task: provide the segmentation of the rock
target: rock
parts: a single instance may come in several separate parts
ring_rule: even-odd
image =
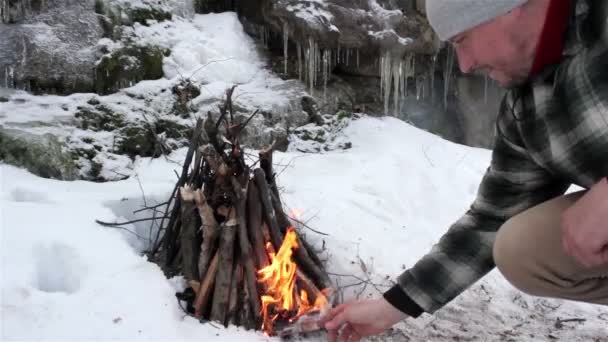
[[[0,79],[5,87],[25,89],[37,93],[53,93],[62,94],[91,91],[94,87],[94,75],[93,68],[96,58],[94,46],[102,36],[102,29],[97,16],[93,10],[94,0],[73,1],[61,0],[33,1],[8,1],[11,7],[10,16],[0,26],[0,69]],[[25,9],[17,11],[16,8]]]
[[[95,92],[107,94],[144,79],[157,79],[163,76],[162,59],[171,52],[155,46],[142,46],[134,43],[133,38],[125,27],[137,24],[145,25],[171,19],[174,11],[185,16],[193,14],[193,2],[173,0],[141,0],[136,2],[125,0],[0,0],[0,82],[0,86],[27,90],[36,94],[58,94],[63,95],[81,92]],[[107,42],[99,41],[103,37],[109,38],[114,46],[109,50]]]
[[[65,144],[60,142],[56,137],[50,134],[36,135],[19,130],[0,128],[0,159],[9,164],[25,168],[29,171],[41,177],[65,180],[74,180],[78,178],[78,170],[71,153],[67,151]]]
[[[180,82],[172,87],[172,92],[176,98],[173,108],[174,108],[175,112],[183,117],[188,117],[192,110],[191,105],[191,100],[197,97],[201,94],[200,88],[196,85],[189,79],[182,79]]]
[[[163,77],[163,57],[171,52],[158,47],[144,46],[137,46],[133,45],[118,49],[109,54],[102,57],[95,68],[96,82],[95,88],[98,94],[107,94],[115,92],[122,88],[129,87],[142,80],[151,80],[158,79]]]
[[[315,101],[312,97],[308,96],[303,96],[301,102],[302,110],[308,114],[308,121],[320,126],[324,124],[324,121],[320,114],[318,107]]]

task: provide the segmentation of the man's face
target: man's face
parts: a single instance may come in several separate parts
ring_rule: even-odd
[[[519,23],[514,19],[515,15],[509,13],[454,37],[450,41],[456,50],[460,68],[463,73],[468,73],[481,70],[504,87],[510,87],[518,85],[526,81],[530,72],[534,60],[536,41],[531,41],[536,38],[529,30],[527,34],[519,34],[523,29],[524,23]]]

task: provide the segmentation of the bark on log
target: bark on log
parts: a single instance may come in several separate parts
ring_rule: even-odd
[[[175,203],[163,238],[164,256],[164,261],[165,271],[169,273],[169,269],[176,254],[175,245],[176,237],[178,236],[179,226],[177,223],[177,218],[179,215],[181,204],[179,197],[176,197]],[[184,186],[187,180],[189,168],[195,151],[198,147],[200,143],[200,139],[203,128],[203,119],[198,119],[191,138],[188,151],[182,168],[182,172],[178,181],[178,187]]]
[[[280,230],[272,204],[270,191],[266,179],[264,170],[259,168],[254,171],[254,178],[260,194],[260,200],[262,204],[264,219],[268,225],[272,244],[277,251],[278,251],[283,241],[283,235]]]
[[[268,255],[265,248],[264,237],[262,229],[262,207],[260,201],[259,191],[255,182],[250,182],[247,193],[247,225],[249,236],[250,238],[257,269],[263,268],[269,265]]]
[[[242,189],[240,184],[235,177],[232,177],[233,188],[236,195],[236,199],[235,208],[239,227],[238,232],[239,242],[243,263],[245,280],[250,293],[258,293],[257,284],[256,269],[254,265],[250,243],[247,233],[246,216],[246,190]],[[261,304],[258,296],[251,296],[250,300],[254,320],[259,319]]]
[[[199,248],[197,234],[198,226],[195,213],[196,207],[194,200],[194,192],[187,186],[180,188],[180,194],[182,202],[181,211],[182,232],[180,236],[180,240],[182,259],[182,271],[186,280],[199,280],[198,260],[199,254]]]
[[[220,232],[219,227],[214,215],[213,210],[208,204],[204,194],[200,189],[194,192],[193,197],[201,219],[203,232],[203,238],[200,255],[198,261],[198,271],[201,276],[205,274],[215,246],[218,237]]]
[[[233,213],[227,222],[222,225],[220,237],[219,254],[219,269],[214,290],[212,307],[210,319],[217,322],[224,323],[226,318],[226,314],[229,302],[230,286],[231,282],[234,258],[235,237],[238,229],[238,221]]]
[[[279,250],[283,239],[283,235],[280,230],[272,203],[271,194],[266,180],[264,171],[258,168],[254,172],[254,178],[260,191],[260,197],[264,212],[264,216],[269,228],[271,240],[276,250]],[[328,276],[312,259],[306,248],[298,248],[294,251],[294,255],[297,265],[307,274],[311,277],[317,286],[323,289],[332,286]],[[301,240],[298,236],[298,244]]]
[[[248,288],[247,284],[244,280],[241,288],[243,292],[243,306],[241,311],[240,309],[240,315],[239,319],[241,326],[243,326],[248,330],[257,328],[259,321],[255,321],[252,317],[251,304],[251,295]],[[259,296],[256,292],[253,296]]]
[[[200,319],[203,315],[203,313],[209,301],[211,293],[214,287],[219,261],[219,251],[214,256],[206,273],[203,280],[200,285],[195,302],[195,317]]]
[[[306,291],[309,296],[310,303],[312,304],[319,295],[322,294],[320,290],[308,276],[298,267],[296,270],[296,281],[300,288]]]
[[[233,273],[231,286],[230,291],[230,296],[227,315],[226,320],[224,324],[227,328],[229,324],[239,325],[238,318],[238,307],[239,297],[240,293],[238,285],[243,282],[241,280],[243,276],[243,270],[241,262],[237,261],[234,268]]]

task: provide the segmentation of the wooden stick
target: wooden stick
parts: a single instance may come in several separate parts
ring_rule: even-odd
[[[314,283],[300,268],[296,268],[296,280],[300,287],[308,293],[311,304],[315,302],[313,301],[321,294],[322,294],[318,287]]]
[[[249,182],[247,194],[247,226],[249,235],[253,249],[253,254],[255,257],[256,265],[257,269],[261,269],[269,265],[268,255],[266,250],[264,241],[270,241],[264,239],[262,228],[262,207],[260,201],[260,196],[255,182]]]
[[[203,316],[203,312],[209,301],[211,292],[214,287],[219,260],[219,251],[214,256],[206,273],[200,285],[195,302],[195,317],[199,318],[199,319]]]
[[[248,288],[247,284],[244,280],[241,288],[243,293],[243,306],[241,312],[240,310],[240,315],[239,319],[241,326],[244,326],[248,330],[257,328],[259,321],[254,321],[252,317],[251,306],[251,295]],[[259,296],[256,292],[253,296]]]
[[[274,209],[271,203],[271,197],[263,170],[258,168],[254,172],[254,178],[260,191],[260,196],[263,206],[265,219],[268,224],[272,243],[277,251],[280,247],[283,237],[278,225]],[[304,248],[299,248],[295,250],[294,254],[296,262],[301,269],[313,279],[318,288],[326,288],[332,286],[328,276],[312,259],[308,251]],[[298,243],[302,246],[300,238],[298,236]]]
[[[273,169],[273,153],[277,143],[276,139],[270,146],[264,149],[259,152],[260,163],[260,167],[264,170],[267,182],[270,186],[271,190],[278,195],[278,189],[276,185],[275,177]]]
[[[246,283],[250,293],[258,293],[256,271],[253,260],[252,252],[247,233],[246,214],[246,190],[242,189],[240,184],[235,177],[232,177],[233,188],[236,195],[236,201],[235,206],[239,227],[239,243],[243,260],[244,274]],[[254,320],[259,319],[261,304],[258,296],[251,296],[250,298],[253,317]]]
[[[238,229],[238,222],[235,214],[233,210],[227,222],[222,225],[220,238],[219,253],[219,272],[217,275],[216,284],[214,290],[210,319],[217,322],[224,323],[226,318],[226,314],[228,306],[234,258],[235,237]]]
[[[218,237],[220,232],[218,224],[214,216],[213,209],[208,204],[204,194],[199,188],[193,195],[193,198],[201,218],[203,233],[203,241],[202,241],[200,254],[198,262],[198,271],[201,276],[205,274],[215,246]]]
[[[275,249],[279,250],[283,240],[283,235],[280,230],[271,201],[271,197],[264,170],[259,168],[254,171],[254,178],[260,194],[260,199],[262,203],[263,215],[270,231],[271,241]]]
[[[239,293],[239,289],[238,285],[242,282],[241,279],[243,276],[243,270],[241,262],[238,258],[234,266],[231,286],[230,291],[230,297],[228,307],[228,311],[226,316],[226,320],[224,324],[227,328],[230,323],[238,326],[238,313],[237,308]]]
[[[164,266],[167,273],[176,254],[175,247],[176,236],[178,236],[179,227],[176,223],[180,210],[181,202],[177,196],[163,239],[164,255]],[[177,184],[180,187],[185,185],[188,175],[189,168],[195,151],[198,148],[203,127],[203,119],[198,119],[191,138],[189,148],[182,168],[182,172]]]
[[[287,215],[284,211],[279,197],[273,192],[271,196],[272,205],[276,215],[280,230],[285,234],[285,233],[290,226],[292,226],[290,221]]]
[[[180,194],[182,202],[181,212],[182,232],[180,236],[182,260],[182,271],[186,280],[199,280],[198,262],[199,252],[199,246],[197,240],[197,231],[198,226],[196,221],[195,210],[194,193],[190,187],[186,186],[180,188]]]

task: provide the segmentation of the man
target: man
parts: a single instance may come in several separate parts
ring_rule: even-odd
[[[445,305],[496,266],[514,286],[529,294],[608,305],[608,180],[608,86],[608,34],[606,27],[608,1],[540,0],[426,0],[428,18],[440,39],[450,41],[457,53],[462,72],[484,71],[509,90],[502,103],[496,126],[496,138],[491,164],[481,183],[477,197],[470,209],[415,266],[399,276],[397,284],[378,299],[344,304],[331,311],[324,321],[331,340],[358,341],[363,337],[380,333],[406,317],[416,317],[424,312],[432,313]],[[572,182],[589,190],[563,196]],[[574,15],[589,6],[588,15]]]

